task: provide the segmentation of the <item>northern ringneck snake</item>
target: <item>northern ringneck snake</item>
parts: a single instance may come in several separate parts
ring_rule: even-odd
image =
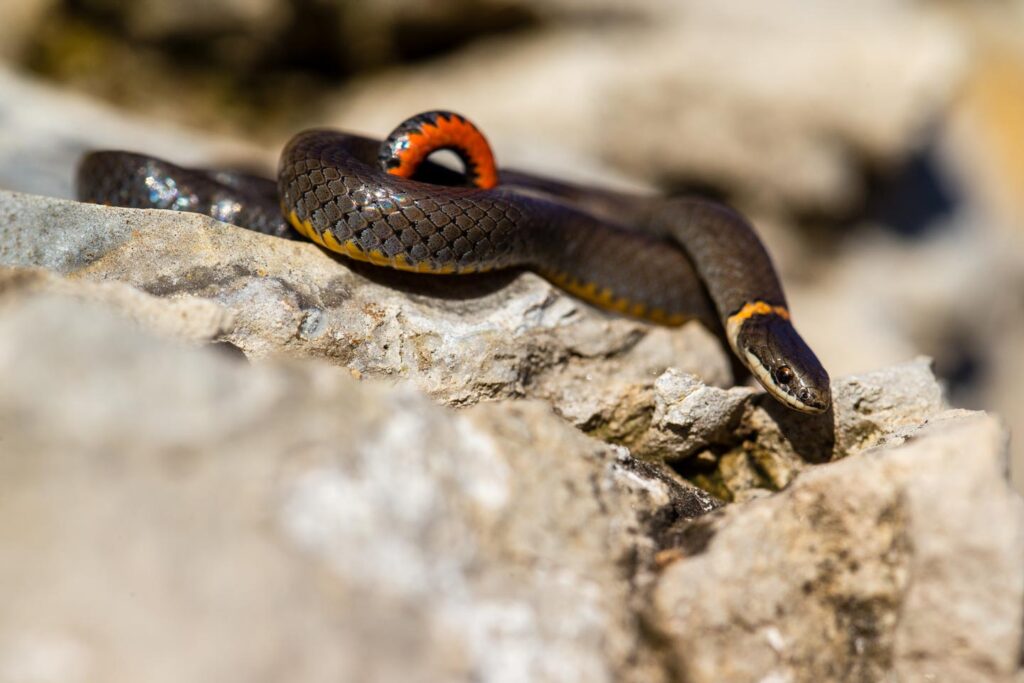
[[[234,172],[185,168],[151,157],[116,151],[94,152],[84,157],[77,172],[77,193],[80,200],[117,206],[195,211],[247,228],[286,238],[292,230],[330,250],[381,266],[424,273],[463,274],[512,267],[528,267],[578,297],[608,310],[670,326],[697,319],[721,336],[771,395],[790,408],[807,413],[823,413],[831,404],[829,375],[793,326],[781,284],[766,249],[747,220],[729,206],[698,198],[646,197],[581,186],[510,170],[498,171],[486,139],[470,121],[452,112],[432,111],[407,119],[384,142],[333,130],[309,130],[292,137],[280,156],[277,181]],[[465,164],[461,174],[426,159],[440,148],[453,150]]]

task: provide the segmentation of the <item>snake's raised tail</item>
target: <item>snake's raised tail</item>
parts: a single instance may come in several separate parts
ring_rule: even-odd
[[[292,236],[291,228],[320,245],[353,258],[398,269],[437,274],[469,273],[513,266],[530,266],[571,292],[604,308],[670,325],[695,317],[726,338],[738,357],[779,401],[799,411],[821,413],[830,406],[829,376],[791,324],[785,298],[769,256],[747,220],[730,208],[704,200],[651,198],[603,191],[507,171],[499,177],[487,142],[471,122],[452,112],[429,112],[404,121],[385,142],[335,131],[313,130],[297,134],[280,156],[276,198],[269,181],[199,169],[185,169],[155,158],[123,152],[99,152],[86,156],[79,169],[77,191],[82,200],[132,207],[194,211],[269,234]],[[426,159],[434,149],[455,149],[467,168],[461,175]]]

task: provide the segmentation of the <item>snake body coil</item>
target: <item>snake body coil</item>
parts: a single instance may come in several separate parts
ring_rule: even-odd
[[[181,168],[160,160],[124,152],[95,152],[83,158],[76,183],[80,200],[123,206],[195,211],[269,234],[288,237],[289,227],[330,250],[379,265],[422,273],[459,274],[516,266],[532,268],[559,286],[592,303],[628,315],[672,326],[696,318],[725,337],[736,354],[773,396],[795,410],[819,414],[830,406],[829,376],[791,325],[786,301],[769,256],[746,219],[728,207],[699,199],[645,198],[576,186],[513,171],[498,172],[485,139],[470,121],[449,112],[427,112],[402,123],[384,142],[324,129],[297,134],[281,153],[277,182],[243,174]],[[463,175],[425,160],[436,149],[453,149],[466,166]]]

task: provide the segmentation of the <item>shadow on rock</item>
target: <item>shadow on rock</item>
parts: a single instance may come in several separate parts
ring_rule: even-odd
[[[762,402],[761,406],[775,423],[780,433],[790,444],[797,455],[806,462],[812,464],[819,464],[831,461],[834,456],[836,438],[834,405],[829,407],[827,411],[818,415],[813,415],[797,412],[775,401],[769,399]]]

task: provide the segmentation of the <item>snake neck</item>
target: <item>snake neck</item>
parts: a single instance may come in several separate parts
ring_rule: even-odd
[[[674,326],[696,319],[713,328],[717,321],[713,309],[691,265],[683,253],[662,240],[620,228],[568,207],[544,202],[538,216],[530,216],[528,237],[531,265],[553,283],[590,303],[607,310],[660,324]]]
[[[786,307],[786,299],[770,257],[751,224],[739,213],[730,207],[714,202],[696,199],[672,199],[662,202],[652,214],[649,225],[652,233],[668,237],[686,252],[711,296],[723,324],[747,305],[756,302],[763,302],[769,306]]]

